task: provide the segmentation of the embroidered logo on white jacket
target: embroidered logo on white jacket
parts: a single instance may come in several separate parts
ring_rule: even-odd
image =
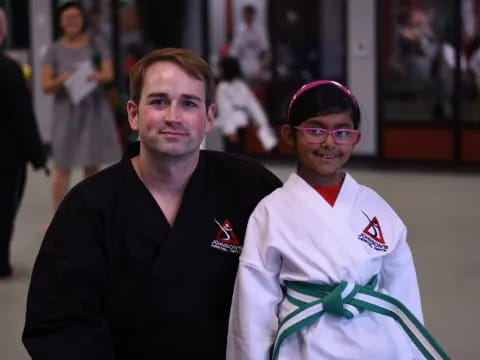
[[[367,218],[369,222],[363,231],[358,237],[358,239],[366,243],[373,249],[380,251],[388,251],[388,245],[386,245],[384,240],[383,235],[380,224],[376,216],[371,220],[366,213],[362,211],[362,212]]]
[[[214,217],[214,222],[218,225],[219,229],[216,236],[215,240],[212,240],[211,247],[222,251],[231,253],[236,254],[240,254],[242,250],[242,246],[239,242],[237,237],[228,218],[221,223]]]

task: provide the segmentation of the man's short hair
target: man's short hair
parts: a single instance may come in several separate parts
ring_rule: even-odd
[[[144,77],[147,70],[152,64],[159,62],[169,62],[177,65],[193,78],[204,81],[205,87],[205,100],[207,108],[214,102],[215,92],[215,83],[213,74],[208,64],[202,58],[192,51],[178,48],[164,48],[150,52],[135,63],[131,70],[129,75],[130,99],[139,104],[144,82]]]

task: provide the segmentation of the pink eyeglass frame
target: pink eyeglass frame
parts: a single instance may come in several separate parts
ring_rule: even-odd
[[[289,104],[287,114],[287,120],[290,121],[290,112],[292,107],[294,103],[298,98],[301,95],[307,91],[315,87],[323,85],[331,85],[335,86],[341,90],[347,95],[348,95],[358,110],[358,103],[356,99],[352,93],[348,88],[337,82],[332,80],[317,80],[303,85],[293,96]]]
[[[322,128],[316,127],[312,127],[304,128],[296,126],[293,126],[294,129],[297,130],[301,132],[304,137],[305,133],[310,130],[316,130],[318,129],[322,131],[326,136],[323,140],[317,143],[318,142],[310,142],[306,140],[305,141],[310,144],[319,144],[326,141],[330,135],[336,145],[340,145],[355,144],[360,138],[361,134],[359,130],[353,129],[344,129],[340,128],[340,129],[329,130]],[[356,137],[354,141],[350,142],[337,142],[333,134],[339,131],[345,131],[353,133]]]

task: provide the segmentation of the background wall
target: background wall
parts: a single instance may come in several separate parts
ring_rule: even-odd
[[[355,150],[355,154],[368,155],[373,155],[377,154],[377,138],[376,83],[376,33],[375,0],[348,0],[347,7],[347,83],[349,87],[355,95],[360,105],[362,112],[362,121],[360,129],[362,132],[362,138]]]

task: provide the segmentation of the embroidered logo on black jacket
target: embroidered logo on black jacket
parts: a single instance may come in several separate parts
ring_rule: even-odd
[[[231,253],[236,254],[241,254],[242,246],[239,241],[232,227],[230,220],[227,218],[221,223],[214,217],[214,221],[219,227],[215,240],[212,241],[211,246],[212,248]]]
[[[367,225],[363,231],[358,237],[358,239],[366,243],[373,249],[380,251],[388,251],[388,245],[386,245],[384,240],[380,224],[376,216],[371,219],[369,217],[366,213],[362,211],[362,212],[366,217],[368,221]]]

